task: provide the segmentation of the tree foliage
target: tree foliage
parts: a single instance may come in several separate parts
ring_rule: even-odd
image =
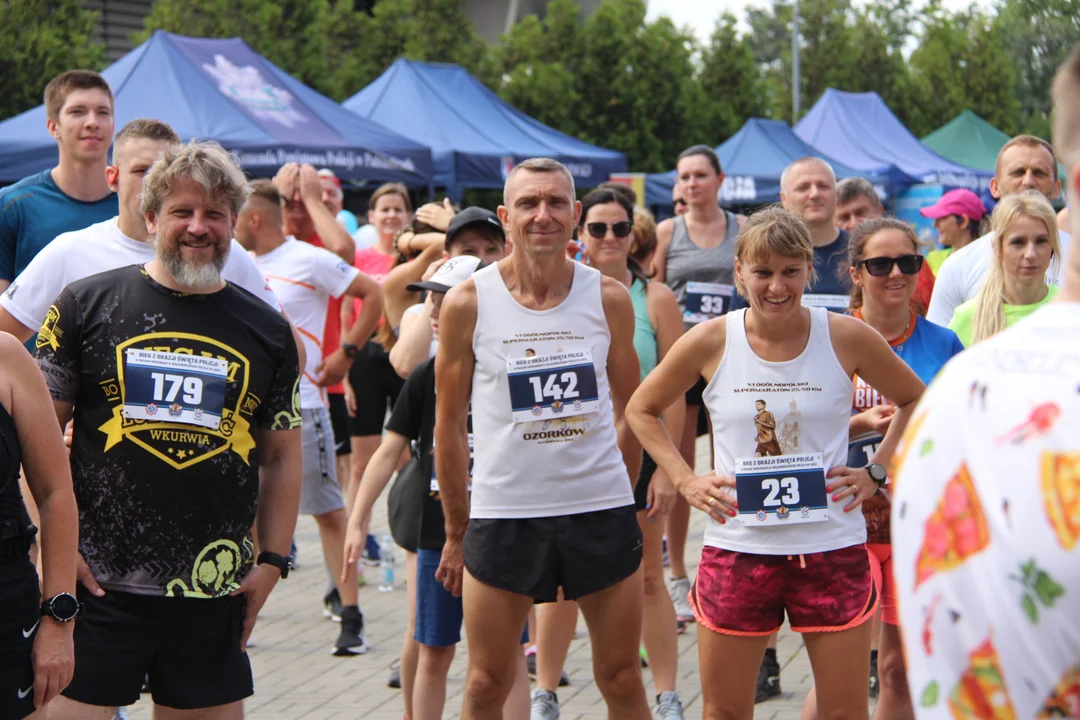
[[[398,58],[462,64],[513,106],[568,134],[627,153],[634,170],[666,169],[680,150],[693,143],[720,144],[752,116],[774,117],[792,122],[791,0],[749,6],[741,19],[725,13],[705,42],[664,18],[647,22],[644,0],[607,0],[584,20],[577,0],[550,0],[545,17],[527,16],[492,47],[483,41],[465,15],[466,0],[168,0],[156,0],[138,42],[158,28],[199,37],[242,37],[253,49],[309,85],[341,102],[365,86]],[[1009,134],[1025,131],[1047,136],[1049,128],[1049,85],[1054,72],[1080,34],[1080,16],[1073,0],[996,0],[995,8],[949,11],[940,0],[798,0],[801,20],[801,110],[808,110],[827,88],[877,92],[915,135],[925,135],[968,108]],[[95,16],[77,0],[0,0],[5,22],[0,28],[0,113],[6,118],[39,103],[45,79],[72,67],[101,68],[104,49],[91,41]]]
[[[62,72],[74,68],[101,70],[105,59],[104,47],[90,42],[97,14],[84,9],[79,0],[58,0],[49,4],[36,0],[0,0],[4,22],[0,25],[0,119],[12,116],[42,103],[44,88],[49,79]]]

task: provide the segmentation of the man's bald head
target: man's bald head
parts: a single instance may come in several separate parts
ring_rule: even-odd
[[[800,169],[814,167],[824,171],[831,177],[832,183],[835,189],[836,181],[835,172],[830,164],[821,158],[817,157],[809,156],[796,160],[791,163],[783,170],[780,181],[781,192],[783,192],[788,188],[794,173]]]

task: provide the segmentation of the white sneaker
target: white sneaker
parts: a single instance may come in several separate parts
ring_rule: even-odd
[[[684,720],[683,710],[680,697],[678,691],[668,691],[657,696],[657,706],[654,713],[655,720]]]
[[[689,595],[691,588],[691,584],[688,578],[671,578],[669,581],[669,591],[675,610],[678,622],[683,623],[690,623],[695,621],[694,615],[689,602]]]
[[[560,716],[560,711],[557,697],[554,693],[541,689],[536,689],[531,694],[531,703],[530,720],[559,720]]]

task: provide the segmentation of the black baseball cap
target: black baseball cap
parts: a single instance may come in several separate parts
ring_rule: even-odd
[[[484,226],[496,232],[501,242],[505,243],[505,231],[502,224],[495,213],[484,208],[473,206],[464,209],[456,214],[449,224],[446,233],[445,242],[447,246],[452,242],[455,235],[467,228],[475,226]]]

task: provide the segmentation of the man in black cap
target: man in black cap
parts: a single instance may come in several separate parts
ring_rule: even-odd
[[[447,259],[459,256],[477,256],[485,266],[502,259],[507,253],[505,231],[495,212],[479,207],[468,207],[455,215],[446,229],[443,256],[429,265],[423,274],[422,281],[428,281]],[[416,366],[433,356],[436,345],[433,336],[431,320],[432,300],[430,296],[424,301],[406,310],[402,317],[397,341],[390,353],[390,361],[396,372],[406,378]]]

